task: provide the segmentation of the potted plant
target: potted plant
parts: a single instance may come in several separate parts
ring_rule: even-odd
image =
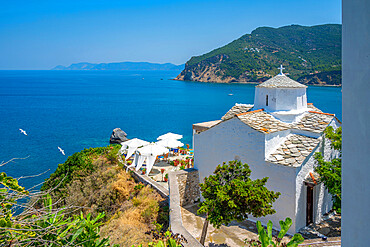
[[[177,160],[174,160],[174,165],[176,168],[179,164],[179,160],[175,159]]]
[[[168,174],[169,173],[165,174],[164,179],[165,182],[169,181],[168,180]]]
[[[165,171],[165,169],[163,167],[161,170],[162,178],[162,182],[163,180],[163,175]]]

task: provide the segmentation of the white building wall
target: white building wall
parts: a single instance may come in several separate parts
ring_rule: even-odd
[[[273,207],[276,211],[275,214],[264,217],[259,218],[255,218],[251,216],[250,219],[254,221],[259,220],[265,225],[266,225],[270,219],[273,223],[274,228],[280,229],[279,221],[289,217],[292,219],[292,226],[288,233],[293,234],[295,233],[295,185],[295,180],[296,172],[294,168],[286,166],[274,164],[269,162],[265,162],[262,164],[249,164],[252,171],[251,178],[253,179],[260,178],[269,177],[268,181],[266,185],[269,190],[273,190],[275,192],[280,192],[281,194],[278,198],[273,205]]]
[[[280,131],[267,134],[265,134],[265,159],[272,153],[284,142],[286,138],[290,133],[292,131],[288,130],[284,130],[286,131]]]
[[[292,219],[293,223],[289,233],[293,234],[306,225],[306,187],[303,182],[307,175],[314,170],[316,162],[312,155],[316,152],[323,152],[326,160],[336,157],[339,154],[330,147],[330,142],[323,140],[306,160],[302,166],[297,168],[273,164],[265,161],[265,157],[272,153],[285,139],[290,134],[290,130],[276,132],[269,134],[264,134],[255,130],[243,123],[237,117],[221,123],[199,134],[193,133],[194,159],[194,167],[199,170],[200,182],[203,182],[204,177],[211,175],[218,165],[229,161],[237,159],[249,165],[252,171],[251,178],[254,179],[268,177],[267,188],[281,194],[279,198],[274,204],[274,208],[278,213],[257,219],[251,216],[250,220],[259,220],[265,225],[270,219],[276,228],[279,228],[279,221],[289,217]],[[330,211],[332,207],[332,198],[322,183],[314,187],[314,221],[317,223],[321,221],[322,215]],[[330,125],[336,129],[340,124],[334,119]],[[300,131],[293,131],[302,134],[308,134]],[[315,133],[314,138],[320,135]]]
[[[309,173],[314,171],[314,167],[318,165],[314,157],[315,152],[321,152],[325,160],[328,161],[333,159],[339,157],[339,152],[331,147],[331,142],[323,135],[319,144],[307,158],[304,164],[299,168],[297,168],[297,189],[296,193],[297,201],[296,205],[297,223],[296,228],[297,232],[302,226],[303,228],[306,224],[306,212],[307,194],[306,187],[303,182]],[[322,182],[314,187],[314,210],[313,221],[318,224],[322,219],[323,215],[331,210],[333,205],[332,197]],[[330,125],[335,129],[341,125],[335,118]]]
[[[256,220],[260,220],[263,224],[267,224],[268,220],[271,220],[277,229],[279,226],[279,221],[289,216],[295,225],[295,181],[296,172],[294,168],[290,167],[273,164],[265,161],[265,134],[259,132],[251,128],[235,117],[218,125],[206,131],[193,135],[194,145],[194,167],[199,170],[200,178],[200,182],[203,182],[204,177],[211,175],[218,165],[238,158],[241,162],[246,163],[250,166],[252,179],[268,177],[267,188],[276,192],[282,193],[275,203],[273,207],[278,213],[257,219],[252,217],[249,219]],[[294,233],[293,229],[290,233]]]
[[[199,170],[200,182],[203,182],[204,177],[210,176],[218,165],[226,161],[235,160],[236,157],[244,158],[244,162],[254,164],[261,164],[264,160],[264,153],[265,139],[264,134],[257,131],[251,128],[236,118],[234,118],[217,125],[206,131],[193,135],[194,149],[194,167]]]
[[[306,88],[271,88],[255,87],[255,93],[254,108],[257,109],[263,108],[269,111],[283,111],[298,110],[302,110],[307,108],[307,103]],[[268,106],[266,106],[266,95],[268,95]]]
[[[270,88],[262,88],[256,87],[255,90],[254,109],[260,109],[262,108],[268,110],[277,108],[276,107],[276,92],[274,89]],[[268,95],[268,104],[270,105],[266,106],[266,95]]]
[[[343,41],[342,57],[343,87],[343,126],[342,193],[342,246],[346,247],[357,246],[369,246],[369,240],[368,225],[370,221],[369,204],[370,206],[370,190],[369,181],[370,167],[369,163],[370,157],[370,130],[369,126],[370,118],[370,99],[369,94],[370,62],[370,0],[343,0],[343,33],[342,37]]]

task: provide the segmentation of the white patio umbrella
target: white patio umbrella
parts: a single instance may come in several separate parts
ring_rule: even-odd
[[[137,165],[138,154],[137,156],[135,153],[134,158],[131,165],[127,166],[126,171],[126,173],[129,169],[130,168],[138,166]]]
[[[148,175],[150,172],[158,155],[161,155],[169,152],[169,150],[163,146],[156,143],[151,143],[143,147],[137,149],[137,151],[140,155],[138,160],[138,164],[136,168],[137,172],[139,170],[143,163],[146,158],[146,174]]]
[[[137,149],[137,151],[141,154],[139,155],[151,156],[155,156],[164,154],[169,152],[169,150],[163,146],[156,143],[151,143],[147,145]]]
[[[176,148],[184,146],[184,144],[177,140],[173,139],[163,139],[165,140],[161,140],[157,142],[156,143],[165,147],[170,148]]]
[[[141,155],[138,153],[136,153],[135,156],[135,158],[134,158],[136,162],[135,163],[136,167],[136,171],[138,171],[142,166],[144,162],[147,157],[148,156]]]
[[[179,140],[177,139],[182,139],[183,137],[182,135],[176,134],[169,132],[166,134],[162,135],[157,138],[157,140],[172,139]]]
[[[127,151],[126,160],[130,158],[138,148],[146,145],[150,143],[149,142],[136,138],[129,140],[121,143],[122,147],[121,147],[120,151],[123,152],[123,150],[127,149]]]

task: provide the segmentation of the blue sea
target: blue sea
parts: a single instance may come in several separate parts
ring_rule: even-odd
[[[0,162],[16,157],[26,159],[13,162],[1,167],[0,170],[14,177],[29,176],[47,172],[40,176],[20,179],[20,183],[28,188],[39,184],[55,170],[59,163],[63,163],[68,156],[85,148],[107,146],[113,129],[119,127],[127,133],[129,138],[135,137],[154,142],[158,136],[170,131],[184,135],[182,142],[192,144],[192,124],[195,123],[219,119],[236,103],[253,103],[254,95],[254,85],[187,82],[170,80],[178,75],[179,71],[0,71]],[[308,91],[308,101],[327,113],[335,113],[338,118],[342,118],[342,103],[341,88],[309,86]],[[62,155],[58,150],[58,145],[65,150],[66,156]],[[22,135],[18,129],[24,129],[28,135]]]

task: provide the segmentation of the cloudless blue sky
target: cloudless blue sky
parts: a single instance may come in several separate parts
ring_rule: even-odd
[[[185,63],[191,56],[200,55],[226,44],[261,26],[277,27],[294,24],[305,25],[312,25],[332,23],[341,23],[341,0],[201,0],[147,0],[117,1],[113,0],[105,1],[91,0],[87,1],[73,0],[56,1],[52,0],[31,0],[9,1],[0,0],[0,69],[49,69],[57,65],[69,65],[76,62],[113,62],[126,61],[171,62],[177,64]]]

